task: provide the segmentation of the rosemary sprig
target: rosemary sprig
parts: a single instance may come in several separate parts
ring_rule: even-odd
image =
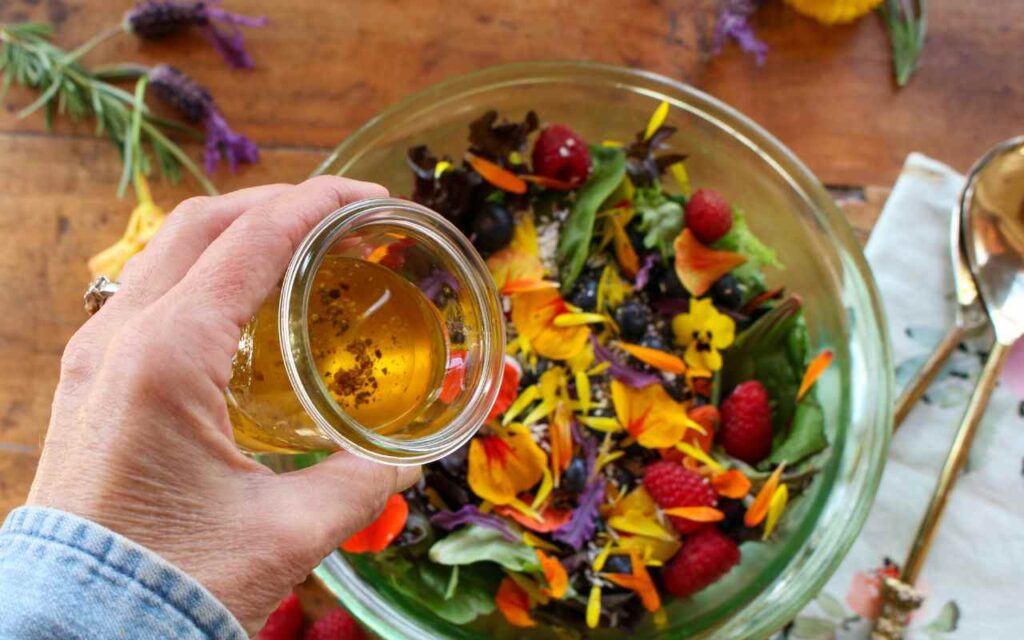
[[[124,168],[119,192],[123,193],[130,177],[136,172],[149,176],[151,167],[149,148],[163,176],[174,183],[180,179],[182,168],[189,172],[208,193],[215,194],[216,189],[199,168],[178,145],[165,135],[164,130],[183,131],[201,141],[203,135],[194,129],[154,116],[144,104],[145,76],[141,77],[134,94],[102,80],[77,61],[103,38],[95,38],[69,53],[50,42],[51,27],[36,22],[10,25],[0,25],[0,71],[3,75],[0,87],[0,103],[4,100],[7,90],[14,83],[40,92],[37,98],[18,113],[18,118],[26,117],[39,110],[43,110],[47,127],[52,128],[55,117],[67,115],[74,120],[96,118],[96,135],[106,134],[121,153]]]
[[[905,86],[914,70],[924,45],[927,28],[927,0],[886,0],[885,4],[879,9],[889,32],[892,47],[894,71],[897,84],[901,87]]]

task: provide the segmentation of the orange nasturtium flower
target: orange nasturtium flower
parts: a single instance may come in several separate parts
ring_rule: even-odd
[[[576,325],[560,327],[555,324],[555,317],[572,311],[556,289],[540,289],[517,294],[512,301],[512,322],[521,335],[525,336],[536,353],[544,357],[555,360],[567,360],[578,354],[586,345],[592,332],[587,325]]]
[[[548,586],[541,588],[541,593],[551,598],[560,599],[565,596],[568,588],[568,578],[566,570],[560,561],[555,557],[549,557],[541,549],[534,549],[546,579]]]
[[[513,424],[502,434],[477,436],[471,441],[468,457],[468,484],[476,495],[496,505],[512,504],[519,494],[532,488],[542,479],[547,463],[547,456],[534,440],[528,429],[521,424]]]
[[[405,526],[408,514],[408,506],[404,497],[400,494],[395,494],[389,498],[382,513],[369,526],[353,535],[340,546],[343,550],[350,553],[377,553],[387,548],[396,537],[401,533]]]
[[[662,385],[654,384],[638,389],[629,386],[614,379],[611,384],[611,394],[616,416],[624,428],[635,438],[641,446],[649,448],[663,448],[672,446],[679,442],[688,428],[696,424],[687,416],[685,407],[671,398]]]
[[[684,357],[688,366],[714,371],[721,369],[723,360],[719,351],[731,345],[735,336],[735,322],[729,317],[718,312],[709,298],[699,299],[693,298],[690,302],[690,307],[687,313],[676,315],[671,324],[678,344],[687,348]]]
[[[532,627],[537,624],[530,615],[530,601],[529,594],[507,575],[500,584],[495,600],[497,607],[509,624],[518,627]]]
[[[487,265],[498,290],[504,295],[509,295],[542,289],[557,289],[558,283],[544,279],[545,269],[537,255],[518,249],[508,247],[490,256],[487,261]]]

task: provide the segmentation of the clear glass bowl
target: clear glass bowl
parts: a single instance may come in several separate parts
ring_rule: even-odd
[[[533,108],[544,122],[566,122],[587,140],[630,140],[662,99],[673,106],[666,122],[680,131],[672,138],[673,149],[688,154],[687,166],[693,185],[715,187],[746,212],[750,225],[765,242],[777,249],[786,269],[768,274],[769,281],[784,285],[803,297],[813,352],[830,347],[837,358],[817,384],[832,445],[824,468],[808,491],[791,507],[771,544],[744,544],[742,564],[721,581],[687,601],[667,601],[668,625],[659,630],[646,621],[632,637],[762,638],[784,626],[818,592],[840,562],[860,530],[880,481],[890,432],[893,385],[888,335],[873,280],[848,224],[819,181],[789,150],[747,117],[694,88],[651,73],[589,63],[534,62],[491,68],[436,84],[387,109],[344,141],[318,170],[382,183],[398,196],[409,194],[413,179],[404,159],[407,147],[427,143],[435,153],[461,157],[465,149],[468,123],[490,108],[514,120]],[[391,590],[378,576],[372,559],[335,553],[318,568],[317,575],[363,622],[384,638],[508,638],[551,637],[551,631],[512,629],[496,614],[466,627],[451,626],[422,605]],[[590,638],[619,637],[622,632],[597,630]]]

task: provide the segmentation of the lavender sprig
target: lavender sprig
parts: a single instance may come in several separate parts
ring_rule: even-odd
[[[156,39],[177,34],[193,28],[198,28],[231,67],[248,69],[254,67],[254,62],[244,45],[244,38],[240,27],[261,27],[267,24],[266,17],[249,17],[226,11],[219,6],[221,0],[208,0],[193,2],[145,0],[126,13],[123,23],[125,30],[143,39]]]
[[[768,50],[767,45],[755,35],[749,21],[750,17],[760,8],[763,0],[722,0],[719,10],[711,43],[711,52],[715,55],[719,54],[726,43],[730,39],[735,40],[744,52],[754,55],[758,65],[763,64]]]

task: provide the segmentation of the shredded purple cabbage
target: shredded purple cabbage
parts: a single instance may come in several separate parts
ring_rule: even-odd
[[[498,531],[502,536],[512,543],[521,540],[511,529],[508,523],[497,515],[481,513],[476,505],[466,504],[457,511],[440,511],[430,518],[432,523],[446,530],[451,530],[466,524],[474,524]]]
[[[612,377],[621,382],[634,388],[642,388],[660,382],[660,378],[655,374],[638,371],[616,360],[613,353],[592,335],[591,340],[595,357],[599,362],[606,362],[610,364],[609,372]]]
[[[742,50],[746,53],[754,55],[758,65],[763,64],[769,47],[755,35],[748,19],[757,11],[764,0],[723,0],[719,11],[711,44],[711,52],[715,55],[719,54],[729,38],[735,40]]]
[[[642,265],[635,278],[634,291],[639,291],[644,289],[647,285],[650,279],[651,271],[660,259],[660,254],[653,252],[646,255]]]
[[[571,546],[574,550],[578,550],[594,535],[597,526],[598,508],[604,496],[606,483],[605,478],[600,475],[595,475],[588,483],[579,497],[578,506],[574,510],[570,520],[552,534],[553,539]]]

